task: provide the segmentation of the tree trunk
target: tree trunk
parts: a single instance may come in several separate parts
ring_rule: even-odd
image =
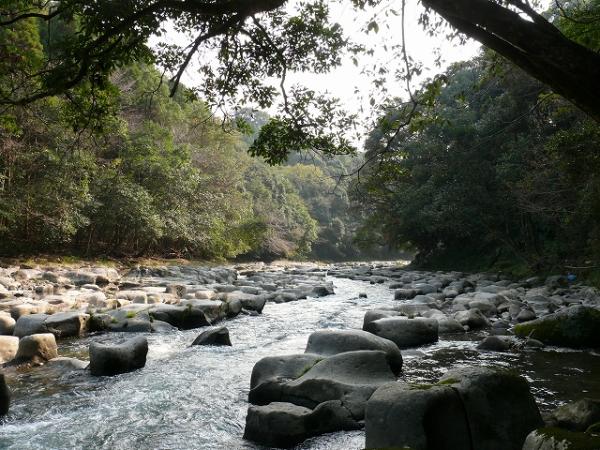
[[[424,5],[434,10],[461,32],[491,48],[521,68],[535,78],[547,84],[556,92],[570,101],[600,123],[600,55],[584,47],[569,39],[544,18],[519,0],[513,0],[509,2],[528,15],[530,21],[516,12],[490,0],[423,0]]]

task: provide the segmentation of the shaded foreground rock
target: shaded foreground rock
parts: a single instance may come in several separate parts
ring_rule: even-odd
[[[371,322],[366,325],[365,330],[378,336],[389,340],[395,343],[400,349],[433,343],[438,340],[438,322],[434,319],[421,318],[409,319],[398,317],[391,317],[376,320]]]
[[[107,345],[94,342],[89,346],[90,362],[90,370],[92,375],[97,376],[110,376],[133,371],[145,366],[148,349],[148,343],[146,337],[136,337],[118,345]]]
[[[275,402],[262,406],[251,406],[248,411],[243,439],[248,439],[270,447],[289,448],[312,436],[335,431],[356,429],[360,427],[340,401],[333,400],[321,403],[314,410],[289,403]]]
[[[229,330],[225,327],[218,327],[216,328],[210,329],[203,332],[193,341],[192,345],[204,345],[227,346],[232,346],[229,334]]]
[[[597,332],[600,328],[600,310],[594,308],[577,305],[532,321],[522,323],[515,325],[514,331],[517,336],[524,337],[532,337],[546,344],[576,348],[600,348],[600,333]]]
[[[366,424],[366,448],[410,448],[414,450],[452,450],[457,449],[520,450],[527,435],[542,424],[542,420],[528,385],[524,378],[503,370],[486,368],[466,368],[449,371],[436,385],[407,385],[396,383],[379,388],[367,403],[365,423]]]
[[[396,375],[401,372],[403,363],[402,356],[398,347],[395,343],[389,340],[361,330],[320,330],[312,333],[309,337],[305,352],[327,356],[350,351],[363,350],[380,350],[386,353],[389,365],[392,370]]]

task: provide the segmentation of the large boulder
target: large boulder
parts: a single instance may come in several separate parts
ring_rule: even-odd
[[[485,328],[491,325],[486,317],[478,308],[462,311],[458,311],[454,317],[460,324],[464,326],[468,326],[470,330]]]
[[[527,381],[522,377],[510,371],[499,369],[480,367],[468,367],[449,371],[440,379],[440,383],[451,385],[461,397],[470,426],[472,437],[473,447],[478,449],[501,450],[520,449],[527,435],[543,423],[537,406],[529,388]]]
[[[8,362],[15,358],[18,350],[19,344],[19,338],[15,336],[0,336],[0,364]]]
[[[51,315],[45,320],[45,325],[48,331],[54,334],[58,338],[74,337],[84,335],[88,330],[88,323],[90,318],[89,314],[78,312],[64,312]]]
[[[542,419],[524,378],[503,370],[484,368],[467,368],[449,371],[436,385],[408,385],[397,383],[386,385],[377,390],[367,403],[365,423],[367,448],[409,448],[413,450],[448,450],[459,449],[520,450],[527,435],[542,424]]]
[[[450,386],[438,385],[411,386],[404,383],[390,383],[378,389],[367,402],[365,420],[367,448],[409,448],[413,450],[473,450],[469,437],[469,426],[458,394]]]
[[[219,321],[225,318],[227,310],[227,304],[219,300],[188,299],[181,302],[181,306],[190,307],[197,310],[202,311],[207,320],[211,323]]]
[[[16,322],[13,334],[18,337],[22,337],[34,334],[45,333],[48,331],[45,322],[49,316],[45,314],[27,314],[19,317]]]
[[[266,380],[250,391],[249,399],[253,404],[263,405],[273,402],[289,402],[312,409],[321,403],[331,400],[340,400],[356,420],[361,420],[364,415],[365,403],[375,390],[383,384],[395,380],[395,376],[389,366],[386,353],[379,351],[367,351],[363,350],[336,354],[316,363],[305,373],[296,379],[289,381],[278,379]]]
[[[54,335],[50,333],[43,333],[39,334],[34,334],[20,338],[18,349],[14,359],[10,363],[11,365],[16,364],[28,363],[39,364],[58,356],[56,340]]]
[[[419,318],[409,319],[398,317],[390,317],[376,320],[368,324],[365,328],[365,330],[378,336],[392,341],[401,349],[433,343],[438,340],[438,323],[436,319]]]
[[[600,333],[597,332],[600,328],[600,310],[593,308],[579,305],[575,305],[563,310],[532,321],[522,323],[515,325],[514,331],[517,336],[524,337],[532,337],[546,344],[576,348],[600,348]]]
[[[191,345],[203,345],[226,346],[232,346],[229,334],[229,330],[225,327],[216,327],[203,332],[198,336],[196,338]]]
[[[591,426],[596,423],[600,423],[600,399],[595,399],[585,398],[575,402],[560,406],[552,412],[552,418],[557,426],[573,431],[585,431]]]
[[[97,376],[110,376],[133,371],[141,368],[145,366],[148,349],[148,343],[146,337],[136,337],[118,345],[102,344],[94,342],[89,346],[90,362],[90,370],[92,375]]]
[[[5,375],[0,373],[0,416],[7,414],[9,409],[10,403],[10,391],[8,387],[6,382]]]
[[[263,383],[274,382],[283,382],[293,380],[298,378],[304,374],[318,362],[324,359],[323,356],[312,354],[300,354],[296,355],[271,356],[260,359],[253,367],[250,384],[250,401],[253,402],[253,392],[258,392],[253,390]]]
[[[528,436],[521,450],[596,450],[600,449],[600,434],[594,433],[574,432],[559,428],[542,428],[531,432]]]
[[[311,409],[289,403],[275,402],[262,406],[251,406],[248,410],[244,434],[244,438],[269,447],[287,448],[295,445],[312,436],[335,431],[356,429],[360,427],[340,401],[335,400],[321,403],[315,408]]]
[[[206,316],[202,309],[197,308],[190,304],[185,306],[167,305],[158,305],[149,310],[149,314],[152,319],[166,322],[180,329],[186,330],[210,325],[211,323]]]
[[[389,340],[361,330],[320,330],[312,333],[309,337],[305,352],[320,355],[329,356],[349,351],[364,350],[380,350],[386,353],[390,367],[395,374],[399,374],[402,368],[402,357],[398,346],[393,342]]]

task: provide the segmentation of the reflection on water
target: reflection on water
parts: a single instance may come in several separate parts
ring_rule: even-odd
[[[147,335],[150,346],[147,365],[142,370],[110,378],[92,378],[85,376],[58,377],[40,368],[12,379],[13,400],[11,411],[0,427],[0,449],[95,449],[99,448],[122,449],[144,448],[159,449],[255,449],[259,447],[242,439],[246,411],[249,380],[253,364],[263,356],[303,352],[309,333],[320,328],[360,328],[365,310],[393,304],[392,291],[384,285],[371,285],[359,281],[335,279],[336,295],[282,304],[267,304],[261,317],[241,316],[227,323],[234,347],[189,347],[199,330]],[[499,365],[516,369],[526,376],[541,407],[547,409],[569,400],[600,395],[600,356],[592,353],[555,350],[506,354],[475,351],[478,336],[460,335],[424,348],[403,351],[405,362],[403,381],[433,382],[449,368],[464,365]],[[364,434],[358,431],[332,434],[311,439],[300,445],[299,449],[347,450],[364,448]],[[60,355],[86,357],[90,340],[106,342],[116,341],[130,336],[114,333],[61,343]],[[358,292],[367,292],[368,298],[358,299]]]

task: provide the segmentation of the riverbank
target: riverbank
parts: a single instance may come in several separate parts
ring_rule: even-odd
[[[320,329],[343,330],[368,330],[370,334],[395,343],[401,350],[404,361],[399,381],[421,384],[434,382],[448,370],[465,365],[493,365],[516,368],[531,381],[532,391],[543,412],[582,396],[600,392],[597,380],[598,355],[587,350],[566,350],[564,345],[535,343],[536,336],[515,337],[516,324],[551,316],[569,308],[598,306],[598,291],[557,277],[549,279],[509,280],[494,274],[411,271],[389,264],[290,265],[258,264],[234,267],[138,266],[120,271],[109,267],[19,267],[5,268],[0,282],[9,284],[0,305],[15,322],[16,333],[53,334],[59,358],[8,365],[3,369],[14,400],[0,430],[0,443],[7,448],[22,448],[19,436],[27,436],[33,448],[44,448],[43,440],[58,432],[55,423],[60,423],[63,435],[55,437],[53,448],[71,448],[69,438],[85,447],[144,448],[256,448],[242,438],[245,421],[252,368],[264,357],[302,353],[312,333]],[[115,347],[137,335],[146,338],[148,346],[145,367],[113,377],[94,377],[87,368],[91,345],[95,343]],[[300,448],[363,448],[364,434],[360,431],[309,439]],[[189,346],[208,325],[226,325],[233,347]],[[401,343],[406,335],[388,334],[389,328],[380,325],[396,320],[437,324],[437,333],[412,333],[409,344]],[[479,345],[491,336],[500,339],[503,348],[488,349]],[[84,421],[101,421],[83,433]],[[40,412],[41,405],[48,405],[48,412]],[[577,384],[565,382],[577,377]],[[98,434],[106,438],[98,444]],[[163,419],[152,418],[152,411]]]

